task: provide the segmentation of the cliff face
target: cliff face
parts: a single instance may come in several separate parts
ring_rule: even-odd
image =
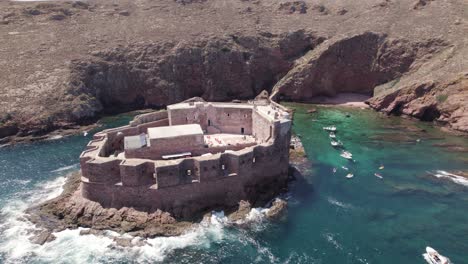
[[[65,128],[93,121],[102,112],[112,113],[141,108],[162,106],[195,96],[214,101],[252,98],[262,90],[272,91],[278,99],[306,101],[318,95],[332,95],[342,92],[352,92],[373,95],[368,103],[377,110],[395,114],[406,114],[428,121],[436,120],[458,130],[468,131],[467,96],[468,48],[466,37],[467,22],[463,12],[468,6],[467,1],[398,1],[386,0],[379,2],[368,0],[340,3],[331,0],[317,1],[245,1],[241,0],[223,1],[208,0],[204,1],[121,0],[110,3],[102,0],[91,0],[87,2],[56,2],[36,3],[0,2],[0,9],[0,137],[37,135],[59,128]]]

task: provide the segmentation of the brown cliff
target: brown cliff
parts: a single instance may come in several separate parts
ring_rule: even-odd
[[[100,114],[167,105],[194,96],[200,96],[207,100],[224,100],[253,98],[260,90],[274,91],[285,99],[306,101],[317,95],[332,95],[342,92],[353,92],[374,95],[369,101],[371,107],[384,112],[409,115],[428,121],[436,120],[454,129],[467,131],[466,99],[467,95],[466,74],[468,70],[466,36],[468,22],[463,12],[468,7],[466,1],[373,1],[369,0],[340,3],[331,0],[317,1],[244,1],[240,0],[226,1],[135,1],[123,0],[115,1],[92,0],[85,2],[18,3],[4,1],[0,3],[0,114],[0,136],[6,142],[8,136],[40,135],[58,128],[68,128],[93,122]]]

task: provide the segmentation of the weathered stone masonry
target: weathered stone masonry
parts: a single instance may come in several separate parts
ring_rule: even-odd
[[[254,203],[266,197],[271,198],[286,186],[289,157],[289,150],[291,121],[287,109],[269,100],[259,100],[246,103],[213,103],[201,101],[191,101],[168,106],[166,111],[161,111],[138,116],[127,126],[106,130],[96,134],[80,157],[82,173],[82,197],[98,202],[105,207],[133,207],[148,211],[159,209],[173,213],[177,217],[189,217],[194,213],[218,207],[236,206],[240,200],[248,200]],[[179,137],[168,137],[163,149],[162,144],[152,144],[133,149],[125,149],[123,141],[127,137],[148,134],[148,128],[165,127],[184,128],[186,124],[199,124],[206,139],[221,142],[224,137],[225,141],[217,145],[201,144],[188,144]],[[184,156],[176,156],[182,152],[191,154]]]

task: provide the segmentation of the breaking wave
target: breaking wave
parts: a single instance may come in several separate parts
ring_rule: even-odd
[[[438,178],[448,179],[457,184],[463,185],[468,187],[468,179],[460,175],[458,175],[441,170],[437,170],[435,173],[431,172],[428,172],[432,175]]]
[[[81,228],[53,233],[56,239],[43,245],[34,244],[30,241],[31,233],[37,229],[32,223],[25,219],[24,212],[29,206],[58,196],[63,190],[62,186],[65,182],[66,177],[60,177],[52,181],[38,185],[30,192],[19,195],[13,200],[7,202],[0,212],[0,235],[2,239],[0,243],[0,262],[7,263],[27,263],[31,262],[50,263],[94,263],[128,261],[140,263],[153,262],[163,262],[165,258],[176,250],[184,248],[204,249],[208,248],[214,243],[219,243],[225,240],[238,241],[239,237],[230,232],[226,232],[226,227],[236,224],[247,224],[254,229],[261,229],[264,225],[265,213],[269,210],[265,208],[255,208],[250,211],[245,220],[236,223],[230,222],[223,212],[213,212],[210,218],[205,219],[195,228],[183,235],[174,237],[160,237],[149,239],[145,239],[137,237],[132,237],[126,234],[122,235],[111,231],[106,231],[104,236],[89,235],[80,235],[80,231],[85,230]],[[276,261],[272,253],[248,235],[243,235],[244,241],[256,247],[261,256],[267,256],[270,261]],[[130,238],[133,247],[122,247],[117,245],[114,239],[115,237]]]

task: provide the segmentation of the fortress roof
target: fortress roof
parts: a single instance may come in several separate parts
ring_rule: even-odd
[[[155,139],[170,138],[182,136],[195,135],[203,135],[203,132],[200,125],[198,124],[188,124],[186,125],[177,125],[161,127],[156,127],[148,128],[148,134],[150,139]]]

